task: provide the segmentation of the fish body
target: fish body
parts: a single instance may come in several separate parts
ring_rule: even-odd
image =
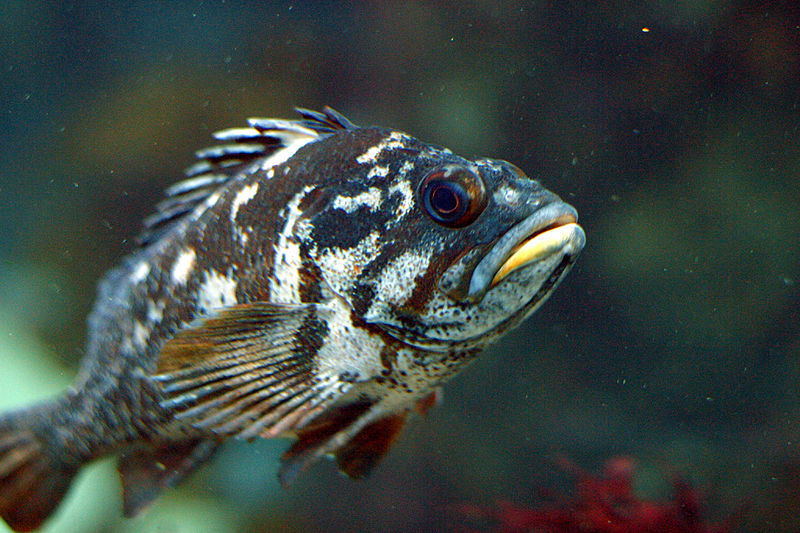
[[[81,466],[98,457],[118,453],[126,516],[131,516],[207,460],[225,439],[288,436],[296,439],[284,455],[280,478],[286,483],[320,457],[334,455],[342,471],[355,478],[365,475],[394,443],[409,413],[433,404],[439,386],[471,361],[484,347],[520,323],[546,299],[573,263],[585,243],[575,210],[510,163],[489,159],[470,161],[395,130],[356,126],[328,107],[321,112],[300,109],[300,120],[251,119],[248,127],[225,130],[215,135],[224,144],[198,152],[199,163],[188,170],[188,178],[170,187],[155,214],[146,219],[139,246],[102,280],[89,322],[86,353],[74,385],[58,398],[0,416],[0,514],[15,531],[34,530],[55,508]]]

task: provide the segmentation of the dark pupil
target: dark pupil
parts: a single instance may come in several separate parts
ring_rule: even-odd
[[[444,185],[437,185],[431,193],[430,199],[432,207],[438,212],[445,215],[452,213],[459,208],[459,198],[455,191],[453,191],[451,187]]]

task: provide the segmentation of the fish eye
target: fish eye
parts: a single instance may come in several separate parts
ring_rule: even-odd
[[[472,223],[486,206],[485,189],[481,178],[474,172],[466,168],[450,166],[433,172],[426,177],[421,184],[419,191],[423,206],[427,214],[435,221],[444,226],[454,228],[463,227]]]

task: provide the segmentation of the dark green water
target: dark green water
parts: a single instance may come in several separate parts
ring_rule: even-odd
[[[85,321],[99,276],[133,246],[131,240],[165,187],[179,178],[193,151],[209,144],[211,131],[244,124],[246,116],[291,117],[291,107],[332,105],[358,123],[392,126],[465,155],[508,159],[577,207],[588,243],[575,269],[540,312],[446,387],[443,405],[412,421],[394,450],[367,481],[353,483],[337,474],[332,464],[320,464],[286,491],[276,485],[278,459],[285,441],[231,445],[211,464],[135,521],[121,520],[120,490],[110,460],[87,471],[46,531],[458,531],[462,523],[448,508],[462,502],[490,505],[500,498],[536,508],[543,490],[569,491],[572,479],[553,460],[559,453],[595,472],[611,456],[632,455],[639,466],[637,487],[643,497],[667,498],[671,473],[682,472],[704,495],[709,519],[733,516],[740,531],[797,531],[800,527],[800,313],[800,111],[798,27],[787,3],[727,2],[623,2],[553,7],[542,3],[447,2],[311,3],[140,2],[131,6],[12,1],[0,5],[0,404],[1,408],[54,394],[71,381],[82,351]]]

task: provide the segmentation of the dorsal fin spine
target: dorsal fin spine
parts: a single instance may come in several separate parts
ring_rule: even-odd
[[[222,141],[237,141],[255,139],[262,137],[262,131],[251,127],[249,128],[230,128],[218,131],[212,134],[215,139]]]
[[[301,147],[337,130],[352,129],[357,127],[342,115],[326,106],[322,112],[296,108],[302,118],[298,120],[259,118],[248,119],[248,127],[230,128],[221,130],[213,134],[214,138],[225,143],[198,150],[195,155],[200,160],[186,170],[187,179],[177,182],[166,189],[166,199],[157,204],[155,213],[144,219],[144,232],[137,238],[140,245],[144,246],[159,239],[197,209],[204,209],[213,194],[243,172],[268,169],[289,159]],[[255,162],[257,167],[249,166]]]

